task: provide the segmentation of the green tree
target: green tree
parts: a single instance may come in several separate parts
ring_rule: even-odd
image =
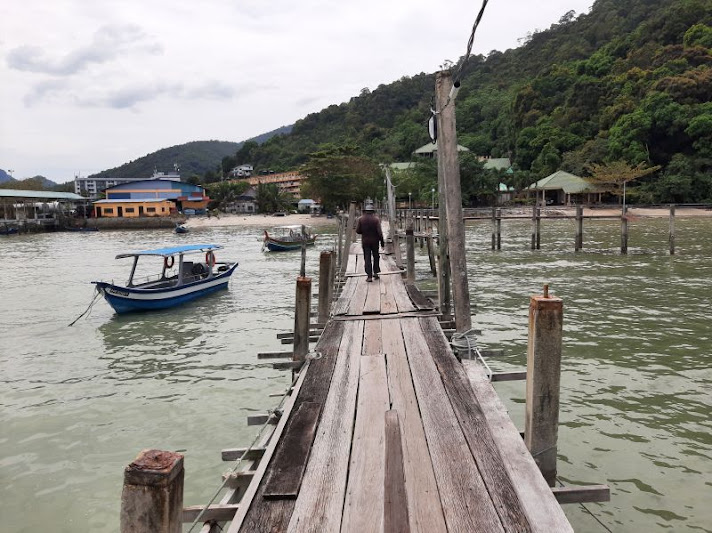
[[[256,200],[259,212],[264,213],[270,213],[284,210],[289,208],[293,202],[293,198],[290,194],[282,192],[276,184],[272,183],[259,183],[256,192]]]
[[[626,161],[619,161],[609,163],[599,164],[591,164],[588,168],[591,175],[585,179],[597,189],[611,193],[622,198],[625,205],[626,183],[636,180],[653,173],[660,169],[660,164],[649,168],[644,162],[634,166],[629,165]]]
[[[211,200],[210,205],[210,209],[219,209],[223,210],[230,204],[236,201],[237,198],[249,188],[249,184],[244,181],[225,181],[212,184],[207,187]]]

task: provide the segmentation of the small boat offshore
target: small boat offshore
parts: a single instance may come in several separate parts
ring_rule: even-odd
[[[221,249],[222,245],[210,244],[195,244],[120,254],[115,259],[133,258],[133,263],[126,286],[102,281],[93,281],[97,289],[117,313],[162,309],[174,307],[223,289],[227,288],[230,277],[238,266],[237,262],[217,262],[215,251]],[[151,260],[138,261],[143,258],[162,258],[162,266]],[[145,263],[153,263],[153,270],[147,271],[143,268]],[[185,256],[199,256],[199,261],[186,260]]]
[[[303,244],[309,246],[314,244],[316,239],[316,235],[310,233],[309,228],[302,225],[287,225],[285,226],[279,226],[274,228],[271,233],[265,230],[264,237],[263,249],[266,248],[271,251],[285,251],[301,249]]]

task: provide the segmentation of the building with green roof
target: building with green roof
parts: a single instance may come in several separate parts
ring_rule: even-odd
[[[583,178],[560,170],[532,184],[525,189],[529,194],[534,193],[535,197],[542,205],[551,204],[564,205],[594,203],[600,202],[603,191],[596,188]]]

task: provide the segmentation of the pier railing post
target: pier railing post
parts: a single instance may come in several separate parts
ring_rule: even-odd
[[[174,452],[155,450],[142,450],[132,463],[127,466],[124,472],[124,479],[121,499],[120,528],[121,533],[181,533],[182,527],[184,473],[183,455]]]
[[[628,248],[628,228],[627,207],[623,206],[622,210],[621,223],[621,254],[627,254]]]
[[[310,319],[312,284],[311,277],[297,277],[296,290],[295,319],[294,324],[293,353],[292,357],[294,361],[304,361],[309,350],[309,339]]]
[[[342,254],[342,263],[340,266],[340,278],[343,279],[346,271],[350,248],[352,242],[356,216],[356,202],[351,200],[350,204],[347,222],[345,226],[345,233],[344,246]]]
[[[559,298],[548,296],[548,286],[544,286],[544,295],[531,297],[529,311],[529,325],[527,361],[525,433],[525,443],[548,484],[554,486],[557,471],[556,467],[558,428],[563,319],[563,301]]]
[[[492,219],[492,227],[491,246],[491,250],[494,251],[496,250],[497,238],[497,210],[496,206],[493,206],[491,215]]]
[[[583,237],[583,206],[577,204],[576,209],[576,222],[575,245],[575,251],[577,252],[582,249]]]
[[[501,250],[501,210],[499,207],[496,211],[496,244],[497,250]]]
[[[318,309],[318,323],[323,324],[327,322],[331,305],[333,285],[332,286],[333,256],[333,252],[329,251],[322,251],[320,255],[319,276]]]
[[[670,255],[675,255],[675,205],[670,204],[670,209],[669,232],[669,247]]]
[[[407,270],[407,283],[415,283],[415,248],[414,225],[413,216],[410,212],[407,222],[406,233],[406,248]]]

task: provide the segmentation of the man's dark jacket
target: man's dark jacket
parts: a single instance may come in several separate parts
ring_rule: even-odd
[[[361,234],[362,238],[362,244],[366,245],[377,246],[379,242],[383,247],[384,243],[384,240],[382,232],[380,219],[374,213],[365,213],[357,220],[356,233]]]

